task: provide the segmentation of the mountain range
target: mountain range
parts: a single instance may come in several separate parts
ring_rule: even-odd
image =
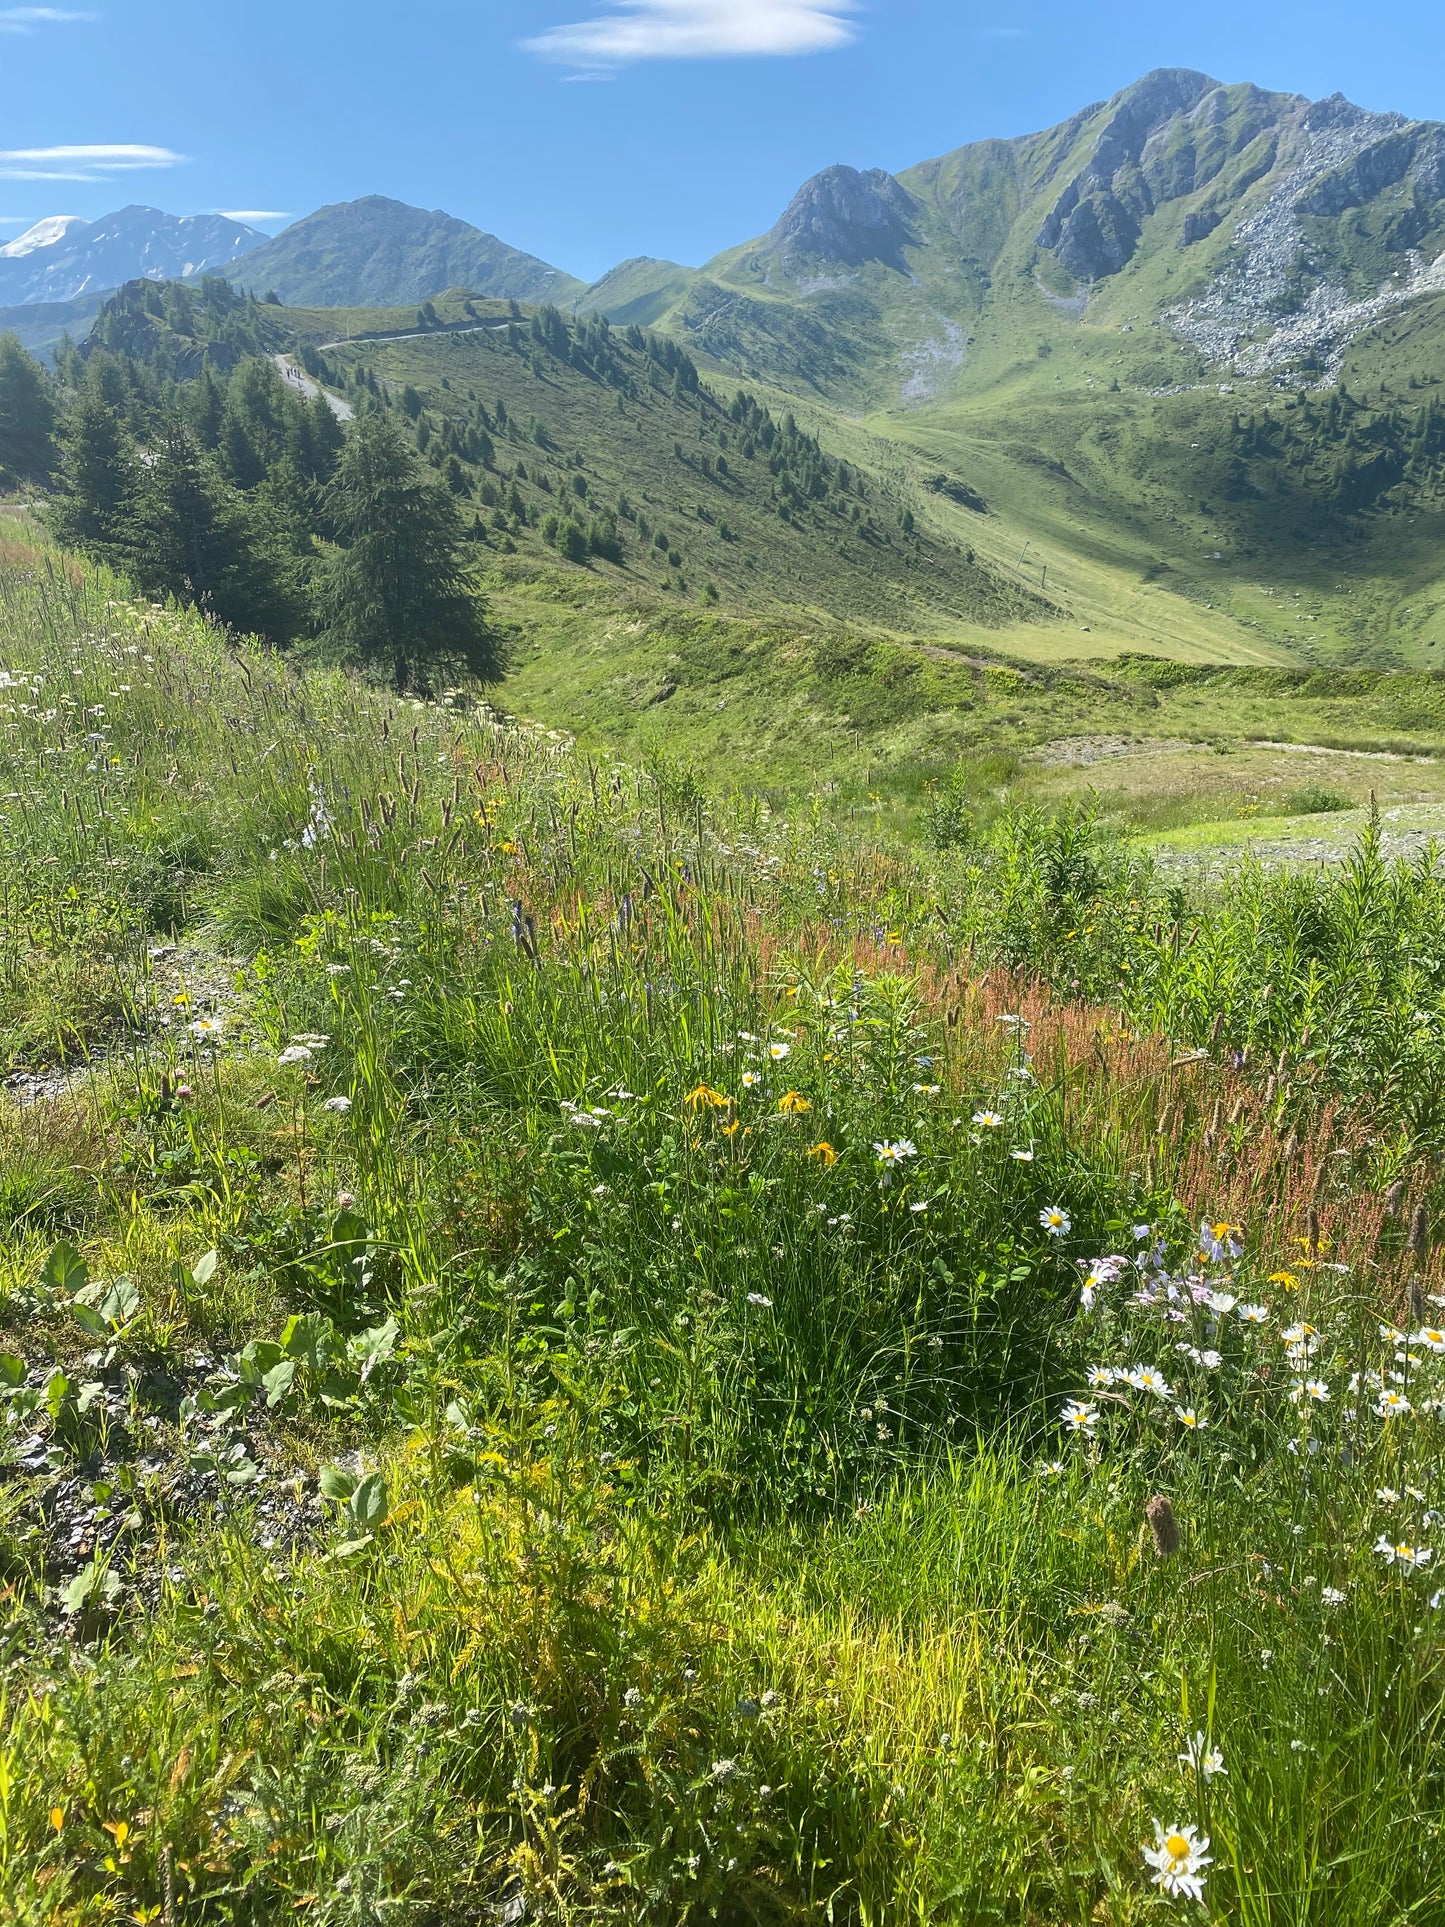
[[[973,143],[898,173],[835,164],[804,182],[767,231],[696,268],[646,257],[623,262],[591,286],[452,217],[376,197],[326,208],[219,265],[204,297],[135,280],[116,299],[28,305],[0,315],[33,348],[66,330],[185,379],[263,354],[306,358],[341,397],[410,397],[418,448],[482,518],[504,567],[559,567],[542,530],[570,499],[566,466],[613,502],[625,494],[669,544],[647,560],[625,542],[627,593],[717,594],[724,609],[853,621],[938,646],[1003,647],[1036,659],[1161,652],[1201,660],[1434,665],[1445,633],[1445,126],[1168,68],[1038,134]],[[720,423],[741,386],[782,425],[792,414],[837,471],[805,462],[790,481],[756,437]],[[548,493],[521,448],[495,473],[470,452],[497,401],[533,448],[567,452]],[[9,257],[20,266],[72,240],[68,229]],[[702,409],[672,360],[682,352],[711,397]],[[736,463],[750,439],[769,481]]]
[[[804,184],[770,232],[685,275],[668,264],[632,263],[615,293],[604,281],[581,302],[608,313],[648,306],[649,322],[682,332],[705,358],[758,373],[803,374],[826,393],[917,403],[952,387],[971,333],[1017,332],[1055,313],[1124,328],[1157,327],[1165,347],[1210,368],[1267,375],[1303,364],[1332,371],[1347,341],[1407,299],[1445,289],[1445,126],[1357,108],[1340,96],[1318,102],[1183,70],[1160,70],[1042,134],[974,143],[897,175],[834,165]]]
[[[973,143],[896,175],[835,164],[804,183],[769,231],[695,268],[645,258],[624,262],[592,286],[455,218],[375,196],[323,208],[270,239],[219,216],[180,219],[133,207],[98,223],[48,220],[0,251],[0,306],[66,302],[130,280],[224,272],[240,285],[303,307],[397,306],[459,287],[483,297],[552,303],[671,331],[704,359],[756,378],[800,382],[836,399],[908,405],[933,400],[954,388],[973,347],[1064,315],[1157,334],[1161,380],[1203,368],[1265,376],[1294,368],[1337,371],[1345,343],[1406,300],[1445,289],[1445,125],[1359,109],[1340,96],[1320,101],[1166,68],[1039,134]]]
[[[261,231],[221,215],[175,216],[144,206],[129,206],[91,223],[69,215],[46,218],[0,249],[0,307],[71,302],[135,279],[177,279],[223,270],[268,239]]]

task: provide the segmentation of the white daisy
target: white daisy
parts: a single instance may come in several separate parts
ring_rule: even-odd
[[[1171,1397],[1171,1389],[1162,1374],[1152,1367],[1135,1367],[1127,1373],[1127,1383],[1136,1390],[1148,1392],[1163,1398]]]
[[[1212,1857],[1208,1854],[1209,1836],[1197,1837],[1194,1825],[1164,1827],[1156,1818],[1153,1822],[1155,1837],[1155,1847],[1142,1849],[1145,1862],[1155,1869],[1152,1882],[1172,1897],[1186,1897],[1203,1903],[1203,1869],[1212,1864]]]
[[[1294,1380],[1291,1390],[1291,1397],[1294,1402],[1298,1403],[1306,1399],[1319,1403],[1328,1402],[1331,1396],[1328,1384],[1319,1378],[1308,1378]]]
[[[1387,1564],[1414,1570],[1422,1569],[1432,1561],[1433,1552],[1431,1548],[1405,1543],[1392,1543],[1384,1534],[1376,1540],[1374,1550],[1384,1558]]]
[[[1071,1220],[1065,1211],[1056,1206],[1049,1206],[1039,1212],[1039,1223],[1051,1236],[1060,1237],[1067,1235],[1071,1228]]]
[[[1222,1752],[1217,1746],[1210,1748],[1205,1733],[1197,1731],[1191,1740],[1186,1740],[1184,1749],[1178,1756],[1178,1764],[1186,1770],[1202,1773],[1207,1782],[1217,1776],[1227,1776]]]

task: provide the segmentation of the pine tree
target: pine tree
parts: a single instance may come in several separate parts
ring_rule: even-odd
[[[485,680],[500,673],[499,651],[480,602],[465,581],[461,526],[454,500],[424,477],[397,426],[384,415],[361,418],[350,433],[327,497],[331,519],[341,549],[330,565],[322,590],[321,607],[326,640],[346,658],[387,673],[397,690],[428,685],[433,670],[456,665]]]
[[[311,400],[307,408],[303,466],[313,481],[324,483],[330,480],[344,445],[344,434],[340,423],[324,394],[318,392]]]
[[[104,560],[118,563],[124,504],[132,484],[133,454],[119,413],[103,399],[98,384],[88,384],[79,393],[63,425],[63,448],[58,491],[48,518],[59,540]]]
[[[158,442],[137,465],[117,544],[129,572],[145,592],[191,603],[230,628],[288,641],[296,632],[296,611],[290,604],[274,552],[248,514],[245,503],[226,483],[197,445],[187,425],[177,417],[166,422]]]
[[[54,460],[53,434],[55,413],[48,380],[42,367],[26,353],[15,333],[0,335],[0,483],[40,482],[49,478]]]

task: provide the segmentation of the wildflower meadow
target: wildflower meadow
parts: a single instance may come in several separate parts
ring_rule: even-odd
[[[1372,831],[1337,872],[1239,872],[1185,889],[1081,814],[1009,814],[946,852],[870,842],[821,803],[731,797],[663,758],[639,767],[493,713],[464,691],[408,702],[332,670],[300,670],[20,540],[0,554],[0,1034],[0,1913],[27,1923],[999,1922],[1024,1927],[1178,1919],[1273,1927],[1379,1927],[1444,1920],[1445,1282],[1434,1250],[1445,1093],[1445,903],[1434,854],[1390,862]]]

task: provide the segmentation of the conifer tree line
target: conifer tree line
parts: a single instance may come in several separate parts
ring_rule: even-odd
[[[356,598],[334,590],[346,545],[336,500],[336,467],[349,441],[325,397],[305,401],[277,372],[270,357],[284,352],[348,404],[360,435],[383,437],[376,415],[389,420],[433,494],[407,497],[407,515],[425,502],[449,538],[504,554],[537,544],[582,567],[602,561],[661,579],[661,586],[716,601],[714,584],[693,574],[700,523],[722,544],[738,543],[738,506],[761,509],[792,529],[904,555],[917,546],[908,511],[879,502],[873,481],[825,453],[789,412],[781,420],[743,391],[729,403],[705,387],[691,358],[674,340],[545,307],[526,317],[516,305],[474,342],[536,374],[541,399],[561,366],[616,396],[617,411],[649,417],[678,470],[675,492],[693,495],[687,520],[632,499],[627,488],[600,490],[590,463],[535,414],[521,419],[497,392],[379,380],[365,358],[365,340],[323,353],[284,309],[208,277],[198,285],[134,282],[106,304],[83,351],[62,350],[53,381],[10,344],[11,386],[26,389],[29,442],[9,455],[11,477],[51,487],[53,524],[64,540],[121,568],[150,593],[193,600],[226,625],[368,661],[379,651],[377,624],[356,625]],[[417,326],[444,336],[482,318],[470,297],[452,321],[425,303]],[[487,668],[496,646],[479,643],[459,653]],[[394,457],[368,471],[401,487]],[[446,596],[445,634],[454,638],[455,601]],[[451,582],[471,558],[453,546]]]
[[[1235,413],[1227,429],[1225,493],[1229,499],[1246,500],[1292,488],[1343,514],[1441,499],[1445,494],[1445,402],[1434,396],[1414,402],[1380,395],[1371,403],[1342,384],[1325,392],[1305,392],[1274,405]]]
[[[45,516],[60,541],[121,571],[144,593],[197,606],[225,628],[362,667],[402,688],[424,688],[461,672],[490,680],[501,671],[499,644],[469,578],[470,556],[455,499],[427,469],[395,419],[385,409],[368,409],[345,428],[322,393],[307,400],[286,383],[269,359],[244,354],[229,370],[206,363],[194,379],[179,379],[162,356],[150,363],[104,344],[63,350],[51,377],[11,336],[0,338],[0,486],[42,489]],[[189,289],[167,290],[190,305]]]

